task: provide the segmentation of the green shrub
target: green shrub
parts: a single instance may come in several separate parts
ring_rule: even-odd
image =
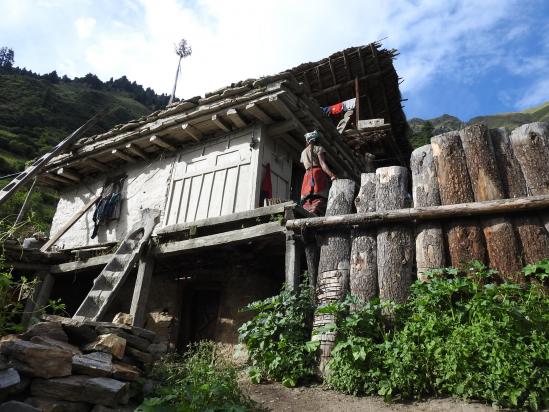
[[[309,343],[312,319],[314,313],[313,294],[306,279],[300,287],[298,292],[292,292],[285,286],[279,295],[261,301],[253,302],[243,310],[257,312],[255,317],[239,328],[240,339],[247,347],[251,364],[250,375],[252,382],[257,383],[266,380],[273,380],[282,382],[286,386],[295,386],[301,381],[314,375],[316,359],[315,353],[317,347],[317,343]]]
[[[354,394],[380,394],[388,400],[395,398],[417,398],[432,394],[482,400],[504,407],[536,409],[549,405],[549,302],[541,287],[533,284],[525,288],[515,284],[493,284],[494,272],[476,262],[464,274],[453,268],[430,272],[430,282],[424,283],[416,282],[412,287],[411,296],[407,304],[394,306],[393,330],[387,329],[381,317],[382,307],[378,301],[373,301],[348,316],[352,300],[320,309],[337,315],[337,341],[329,366],[328,385],[334,389]]]
[[[170,355],[157,362],[153,371],[153,378],[162,383],[156,387],[152,397],[145,400],[136,411],[147,412],[169,412],[224,411],[243,412],[257,410],[254,403],[243,395],[237,383],[237,370],[231,362],[216,352],[216,343],[205,341],[190,346],[186,355]]]

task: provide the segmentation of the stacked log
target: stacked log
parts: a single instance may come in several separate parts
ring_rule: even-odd
[[[349,231],[341,230],[319,235],[318,239],[320,244],[320,258],[318,268],[317,295],[317,304],[321,306],[342,300],[349,288],[350,255],[351,249],[351,241]],[[356,185],[354,181],[347,179],[337,179],[332,185],[329,195],[326,216],[331,216],[351,213],[353,209],[353,202],[355,194]],[[335,342],[335,333],[328,332],[315,335],[313,338],[320,341],[320,373],[327,373],[326,366]],[[335,323],[335,318],[331,315],[316,314],[312,326],[317,329],[329,324]]]
[[[352,232],[352,238],[350,276],[350,293],[363,303],[377,296],[378,296],[377,261],[377,230],[373,228],[371,229],[357,229]],[[375,211],[376,205],[375,203],[376,173],[363,173],[361,176],[361,186],[355,202],[357,213],[365,213]]]
[[[513,151],[508,132],[504,128],[490,130],[490,139],[492,143],[496,157],[499,170],[503,185],[504,193],[506,198],[515,198],[527,196],[526,182],[520,165]],[[535,263],[549,256],[549,235],[543,226],[538,216],[532,214],[516,216],[512,218],[512,222],[515,228],[519,241],[524,264],[530,264]]]
[[[549,123],[543,122],[536,122],[521,126],[513,130],[510,139],[514,152],[523,171],[529,195],[544,195],[549,194]],[[549,213],[544,213],[541,217],[543,223],[547,231],[549,231]]]
[[[441,204],[438,184],[435,166],[433,159],[432,146],[428,144],[413,151],[411,156],[410,165],[412,176],[412,192],[414,207],[438,206]],[[429,270],[437,268],[441,268],[445,266],[444,236],[441,224],[436,222],[419,223],[416,228],[415,251],[416,255],[417,277],[421,280],[425,280],[423,273]]]
[[[412,228],[399,224],[379,226],[377,236],[377,260],[379,293],[380,299],[400,303],[404,302],[408,297],[412,279],[413,253]],[[381,211],[406,208],[410,207],[411,198],[408,192],[409,180],[408,170],[403,167],[394,166],[376,169],[376,190],[375,194],[376,210]]]
[[[495,153],[486,126],[482,125],[472,125],[460,131],[460,135],[465,155],[475,201],[482,201],[504,199],[505,195],[502,180],[499,174]],[[517,274],[523,266],[519,247],[510,219],[503,217],[482,219],[481,223],[486,242],[486,247],[488,255],[489,266],[496,269],[504,279],[518,281]]]
[[[474,198],[466,164],[465,154],[461,145],[460,137],[458,132],[449,132],[431,138],[431,143],[442,205],[474,202]],[[486,253],[483,236],[478,221],[470,219],[458,219],[445,224],[446,240],[448,247],[451,266],[457,267],[472,260],[476,260],[486,263]]]
[[[23,334],[4,336],[0,342],[0,402],[8,401],[0,405],[0,409],[12,407],[27,408],[14,410],[33,410],[44,411],[59,410],[82,411],[99,410],[103,407],[114,408],[127,404],[135,394],[130,389],[130,383],[144,377],[152,368],[153,356],[147,351],[156,336],[152,331],[123,324],[105,322],[77,321],[72,319],[56,316],[44,316],[43,321],[32,326]]]

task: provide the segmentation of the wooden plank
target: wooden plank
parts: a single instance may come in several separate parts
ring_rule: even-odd
[[[203,136],[201,131],[195,127],[188,123],[185,123],[181,126],[183,131],[187,133],[188,135],[196,141],[199,142]]]
[[[238,128],[243,128],[247,127],[247,123],[246,122],[239,113],[237,109],[231,108],[232,109],[228,109],[226,114],[229,120]]]
[[[65,168],[59,168],[56,173],[60,176],[64,177],[68,179],[78,183],[81,179],[76,173],[72,172]]]
[[[177,150],[175,147],[161,139],[161,138],[155,135],[148,140],[151,142],[151,143],[160,147],[171,151],[175,151]]]
[[[154,269],[154,258],[148,253],[140,257],[138,270],[130,309],[130,313],[133,318],[133,326],[143,327],[145,322],[145,315],[152,277]]]
[[[55,181],[66,184],[70,184],[71,185],[75,183],[74,181],[67,178],[63,176],[55,174],[57,173],[55,172],[48,172],[45,174],[47,178],[48,178]]]
[[[260,108],[258,104],[254,102],[253,102],[246,105],[245,110],[251,114],[254,117],[263,123],[268,125],[274,122],[274,120]]]
[[[549,195],[519,198],[447,205],[441,206],[409,208],[359,214],[351,214],[336,216],[311,218],[307,219],[289,220],[286,224],[287,229],[291,230],[310,229],[336,229],[375,226],[386,223],[422,221],[431,221],[497,214],[517,213],[528,211],[549,209]]]
[[[80,261],[70,262],[53,265],[50,268],[50,272],[54,275],[60,275],[75,272],[99,268],[103,268],[112,258],[112,254],[107,255],[103,255],[89,258],[89,259]]]
[[[240,243],[244,243],[262,238],[282,236],[287,230],[277,222],[270,222],[246,228],[235,230],[188,240],[174,242],[158,245],[153,250],[154,254],[158,256],[170,256],[193,251],[222,246],[230,245]]]
[[[119,149],[113,149],[111,152],[111,154],[125,161],[130,162],[135,162],[135,159],[123,152]]]
[[[133,143],[127,143],[125,147],[128,151],[144,160],[149,160],[149,158],[144,151],[135,144]]]
[[[293,232],[289,232],[286,234],[285,253],[285,282],[290,290],[297,290],[300,284],[301,268],[302,243],[298,240]]]
[[[105,172],[109,171],[109,167],[108,167],[102,163],[92,158],[87,158],[82,160],[83,163],[93,167],[98,170],[104,172]]]
[[[80,219],[80,217],[92,207],[100,196],[94,196],[79,210],[78,210],[76,214],[72,216],[66,224],[62,226],[60,230],[49,240],[44,244],[40,250],[42,252],[46,252],[69,228],[73,226],[76,221]]]
[[[211,116],[211,121],[219,128],[224,131],[228,133],[231,132],[231,128],[230,127],[218,114],[215,114]]]
[[[266,130],[267,135],[272,137],[281,135],[297,128],[299,127],[296,124],[293,120],[285,120],[287,121],[278,122],[267,127]]]
[[[205,219],[197,220],[193,222],[183,223],[167,226],[158,230],[157,234],[159,237],[169,235],[173,235],[188,230],[192,227],[196,228],[207,227],[230,223],[234,222],[235,224],[240,221],[259,218],[271,215],[282,214],[287,207],[296,207],[296,203],[292,201],[265,207],[261,207],[251,210],[234,213],[228,215],[212,217]]]

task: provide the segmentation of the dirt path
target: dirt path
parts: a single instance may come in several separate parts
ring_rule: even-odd
[[[440,411],[475,412],[493,412],[494,410],[491,406],[482,404],[461,402],[453,399],[432,399],[425,401],[406,404],[386,404],[381,397],[355,397],[324,389],[319,386],[296,388],[287,388],[278,383],[257,385],[252,384],[244,380],[241,385],[245,393],[269,411],[324,412],[378,412],[400,411],[404,412],[413,411],[427,411],[431,412]]]

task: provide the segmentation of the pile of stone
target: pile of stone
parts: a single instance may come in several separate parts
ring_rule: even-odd
[[[137,402],[142,395],[143,379],[151,370],[154,358],[149,349],[156,336],[153,331],[120,323],[81,321],[57,316],[44,316],[43,321],[32,326],[24,334],[4,336],[0,340],[0,403],[0,411],[89,412],[124,410],[124,405]]]

